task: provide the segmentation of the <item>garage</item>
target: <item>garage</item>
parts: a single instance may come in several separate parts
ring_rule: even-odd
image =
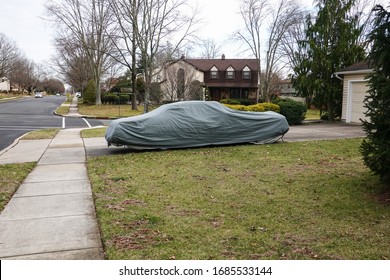
[[[355,123],[359,124],[362,120],[366,119],[365,114],[367,110],[364,106],[364,100],[368,90],[368,84],[367,75],[373,72],[373,70],[369,68],[366,62],[359,62],[344,69],[339,72],[335,73],[338,78],[343,81],[343,92],[342,115],[342,121],[349,123]]]
[[[367,90],[368,90],[366,81],[361,81],[357,82],[351,82],[350,87],[350,109],[348,110],[349,116],[347,114],[347,122],[356,123],[360,123],[361,119],[365,120],[365,113],[367,110],[364,106],[364,99],[366,95]]]

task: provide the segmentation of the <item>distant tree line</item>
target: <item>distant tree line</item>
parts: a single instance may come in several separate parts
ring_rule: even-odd
[[[44,67],[25,57],[17,45],[16,42],[9,38],[4,34],[0,32],[0,78],[7,77],[11,83],[11,90],[14,91],[31,93],[38,90],[50,93],[64,92],[64,87],[63,82],[58,79],[48,77],[50,76],[48,72]]]

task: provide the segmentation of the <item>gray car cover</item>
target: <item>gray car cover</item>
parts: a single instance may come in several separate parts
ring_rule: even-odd
[[[181,148],[244,143],[252,142],[259,143],[271,143],[277,141],[289,130],[289,126],[284,116],[274,112],[253,112],[239,111],[228,108],[218,102],[210,101],[184,101],[164,105],[148,113],[138,116],[119,119],[112,121],[107,129],[105,137],[109,145],[121,146],[124,145],[136,149],[160,149]]]

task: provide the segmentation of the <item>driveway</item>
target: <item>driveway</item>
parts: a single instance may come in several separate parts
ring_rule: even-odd
[[[332,124],[324,123],[311,123],[297,126],[290,126],[289,132],[284,136],[283,141],[288,142],[309,141],[339,139],[350,138],[365,137],[365,134],[360,125],[350,125],[343,123],[336,123]],[[97,156],[128,153],[135,151],[122,147],[107,147],[107,143],[103,137],[97,138],[83,138],[87,156]]]
[[[287,142],[309,141],[320,140],[327,140],[348,138],[352,138],[365,137],[366,135],[363,130],[361,125],[354,125],[342,123],[335,123],[331,124],[327,123],[311,123],[302,125],[294,126],[290,126],[289,132],[284,136],[283,140]]]

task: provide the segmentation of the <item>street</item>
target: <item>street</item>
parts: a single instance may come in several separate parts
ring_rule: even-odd
[[[22,99],[0,103],[0,151],[12,144],[14,140],[28,132],[36,130],[51,128],[76,128],[103,125],[102,121],[98,120],[78,118],[62,117],[54,115],[53,111],[65,101],[65,96],[46,96],[42,98],[27,97]]]

